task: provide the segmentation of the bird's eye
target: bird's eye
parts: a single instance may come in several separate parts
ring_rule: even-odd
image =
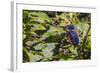
[[[75,29],[71,30],[74,31],[74,30]]]

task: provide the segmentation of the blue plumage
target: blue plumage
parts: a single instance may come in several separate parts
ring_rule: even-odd
[[[72,25],[68,25],[67,28],[67,37],[68,37],[70,41],[74,46],[75,48],[79,43],[79,37],[76,31],[75,30],[76,27]]]

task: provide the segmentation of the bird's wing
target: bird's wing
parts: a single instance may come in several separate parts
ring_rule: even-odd
[[[73,31],[72,33],[71,31],[70,39],[74,45],[77,45],[79,42],[79,37],[77,33]]]

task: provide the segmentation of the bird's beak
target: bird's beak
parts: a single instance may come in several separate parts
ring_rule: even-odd
[[[67,28],[66,31],[69,31]]]

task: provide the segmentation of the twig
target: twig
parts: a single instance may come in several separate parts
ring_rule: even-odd
[[[89,24],[89,27],[83,40],[83,50],[85,48],[85,44],[87,39],[88,34],[90,30],[91,26]]]
[[[84,50],[86,46],[86,43],[87,37],[91,27],[90,22],[89,25],[88,23],[89,27],[87,31],[85,36],[84,36],[82,48],[80,49],[81,55],[82,56],[85,58],[84,53],[85,53]]]

